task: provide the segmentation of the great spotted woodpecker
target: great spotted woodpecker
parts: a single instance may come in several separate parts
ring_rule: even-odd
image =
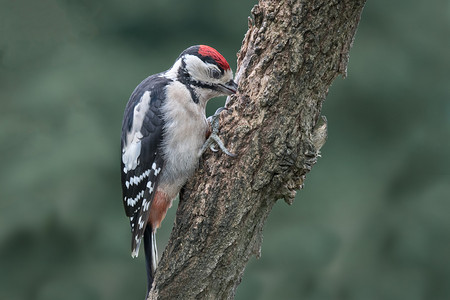
[[[206,137],[211,133],[205,114],[205,107],[209,99],[222,95],[230,95],[236,93],[237,85],[233,80],[233,75],[229,65],[223,56],[212,47],[200,45],[190,47],[182,52],[171,68],[164,72],[149,76],[138,85],[132,94],[125,109],[122,127],[121,146],[122,153],[121,166],[121,175],[124,209],[131,223],[132,241],[132,257],[137,257],[141,241],[143,236],[147,268],[148,290],[150,290],[158,260],[155,236],[157,230],[181,188],[196,169],[200,155],[206,147],[211,145],[210,139],[219,140],[213,134],[205,144]]]

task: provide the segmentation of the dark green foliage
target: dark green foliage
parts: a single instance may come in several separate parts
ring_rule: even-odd
[[[0,299],[142,299],[145,292],[145,270],[143,258],[130,259],[129,225],[122,208],[119,173],[121,120],[126,101],[136,85],[148,75],[167,69],[183,49],[194,44],[208,44],[218,49],[236,70],[235,53],[239,50],[253,1],[137,1],[5,0],[0,6]],[[350,56],[347,79],[335,82],[323,107],[329,123],[329,138],[322,151],[323,157],[308,176],[305,188],[291,207],[277,203],[266,225],[261,259],[250,262],[238,291],[236,299],[450,299],[450,110],[450,6],[445,0],[430,4],[425,1],[381,1],[367,2]],[[161,249],[168,237],[175,209],[171,209],[160,233]],[[224,100],[215,99],[207,111],[211,114]]]

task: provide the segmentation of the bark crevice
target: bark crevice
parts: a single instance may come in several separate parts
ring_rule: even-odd
[[[174,228],[157,270],[149,299],[232,299],[251,255],[260,256],[263,226],[275,202],[279,199],[292,203],[298,190],[302,188],[306,175],[316,162],[327,135],[326,119],[321,116],[321,108],[333,80],[339,75],[345,76],[349,53],[365,0],[286,0],[282,1],[262,0],[252,8],[248,29],[239,52],[236,79],[239,83],[239,92],[227,102],[228,111],[222,113],[220,134],[230,151],[237,154],[237,158],[229,157],[221,153],[205,153],[196,174],[186,185],[181,193]]]

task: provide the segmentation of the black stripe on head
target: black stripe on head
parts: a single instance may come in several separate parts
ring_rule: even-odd
[[[192,85],[196,85],[193,83],[195,82],[191,77],[187,71],[186,68],[186,63],[184,58],[182,56],[181,61],[181,65],[179,69],[178,70],[178,80],[183,84],[184,84],[189,91],[194,102],[194,103],[198,104],[199,103],[199,99],[192,86]],[[189,47],[187,50],[190,49]],[[186,52],[185,50],[183,53]]]
[[[225,70],[222,66],[222,65],[217,62],[212,56],[207,55],[203,55],[199,53],[201,48],[206,46],[195,45],[188,48],[183,51],[178,58],[180,58],[184,56],[185,55],[191,55],[195,56],[199,58],[203,61],[214,65],[218,67],[222,75],[224,74]],[[206,48],[211,48],[209,47],[208,47]]]
[[[190,55],[194,55],[199,57],[199,50],[200,46],[198,45],[194,46],[192,46],[186,49],[179,55],[178,59],[184,56],[185,55],[189,54]]]

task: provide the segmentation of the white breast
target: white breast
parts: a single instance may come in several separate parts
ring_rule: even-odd
[[[167,99],[162,108],[165,120],[163,144],[165,165],[161,175],[159,185],[167,192],[171,191],[169,197],[174,198],[178,194],[179,190],[186,181],[194,172],[198,164],[199,156],[199,152],[205,140],[205,135],[208,127],[205,115],[205,108],[202,102],[197,104],[193,102],[189,91],[184,85],[177,81],[173,81],[166,89]]]

